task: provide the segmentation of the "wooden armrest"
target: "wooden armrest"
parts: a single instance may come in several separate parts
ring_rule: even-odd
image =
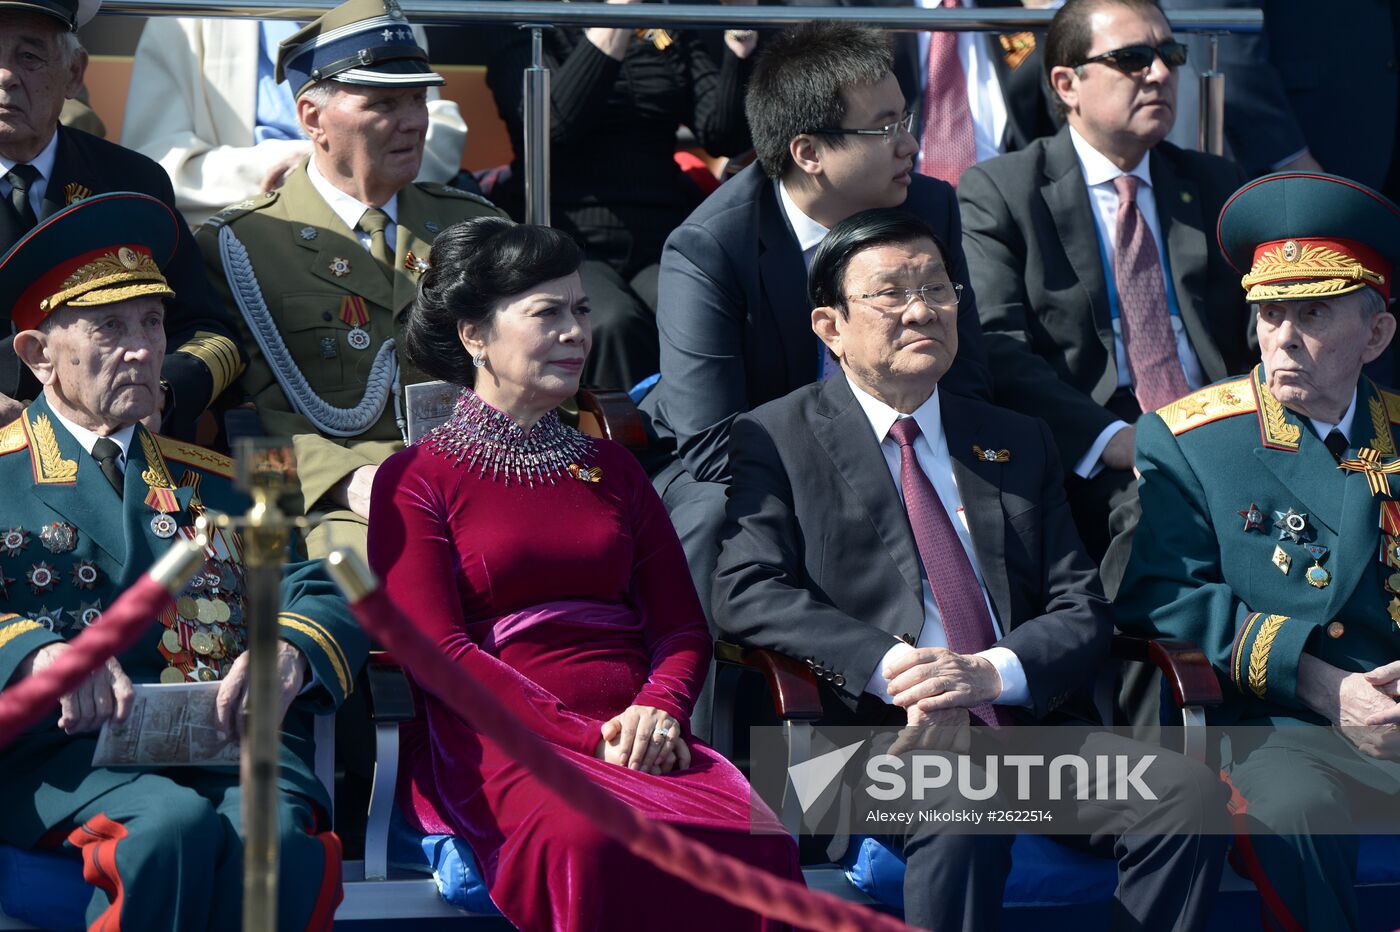
[[[1188,706],[1214,707],[1221,704],[1223,700],[1220,684],[1212,665],[1198,646],[1189,641],[1166,639],[1146,639],[1117,635],[1112,640],[1111,652],[1115,659],[1152,663],[1161,671],[1171,687],[1174,702],[1179,709]]]
[[[716,661],[755,669],[765,677],[776,714],[785,721],[817,721],[824,715],[816,677],[812,671],[794,659],[772,651],[761,649],[745,649],[727,642],[718,642],[715,649]]]
[[[402,668],[383,652],[373,652],[364,668],[365,694],[370,720],[376,724],[396,723],[415,720],[416,716],[413,698],[408,679]]]
[[[633,451],[646,450],[649,445],[649,440],[640,411],[627,393],[619,390],[580,390],[576,397],[580,413],[579,429],[586,434],[612,440]]]

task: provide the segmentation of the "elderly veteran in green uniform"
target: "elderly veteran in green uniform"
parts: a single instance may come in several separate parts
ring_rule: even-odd
[[[1218,383],[1176,401],[1138,422],[1137,453],[1143,518],[1117,607],[1118,624],[1128,633],[1189,639],[1203,647],[1224,687],[1225,703],[1207,713],[1210,723],[1271,726],[1233,730],[1221,749],[1221,764],[1245,802],[1248,833],[1238,839],[1237,848],[1278,928],[1355,928],[1356,835],[1368,828],[1367,805],[1393,807],[1400,790],[1400,571],[1400,482],[1395,482],[1400,397],[1362,376],[1362,367],[1385,351],[1397,328],[1388,308],[1400,245],[1400,208],[1368,188],[1336,176],[1285,172],[1258,179],[1231,196],[1218,223],[1221,248],[1242,277],[1254,312],[1262,362],[1247,378]]]
[[[326,519],[308,537],[308,550],[317,557],[339,544],[364,551],[371,484],[376,468],[404,443],[403,386],[426,379],[407,365],[401,346],[402,329],[434,237],[451,224],[480,215],[504,215],[477,196],[444,185],[412,182],[419,170],[428,121],[425,87],[444,83],[430,68],[395,0],[350,0],[305,27],[281,45],[276,73],[290,82],[296,96],[298,118],[314,149],[309,161],[294,171],[280,190],[228,208],[203,226],[198,236],[213,281],[243,324],[251,361],[243,379],[268,433],[294,439],[304,511]]]
[[[231,487],[229,459],[206,449],[151,434],[140,423],[158,404],[161,365],[166,349],[163,299],[173,294],[161,270],[175,251],[180,223],[170,207],[143,194],[113,193],[84,200],[37,226],[0,260],[0,294],[13,297],[16,351],[44,386],[42,395],[0,432],[0,486],[8,491],[0,511],[0,690],[42,670],[68,649],[66,640],[86,627],[179,537],[195,537],[192,523],[205,509],[242,513],[249,503]],[[210,682],[217,734],[240,735],[248,671],[241,545],[235,534],[219,531],[207,548],[207,561],[168,613],[154,621],[140,641],[61,700],[61,709],[0,753],[0,842],[20,847],[60,849],[82,859],[85,878],[95,887],[87,916],[91,927],[154,930],[239,929],[243,860],[237,767],[105,768],[92,765],[98,727],[133,713],[133,684]],[[278,668],[282,691],[280,919],[282,929],[327,928],[340,897],[340,842],[328,828],[328,795],[312,774],[312,715],[333,711],[351,688],[367,643],[317,562],[288,565],[282,584]]]

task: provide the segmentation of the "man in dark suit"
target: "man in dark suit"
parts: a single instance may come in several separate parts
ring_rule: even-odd
[[[15,86],[6,85],[7,108],[0,115],[0,251],[8,250],[30,229],[64,207],[96,193],[136,191],[157,197],[175,210],[173,188],[166,174],[153,160],[58,122],[64,102],[80,90],[88,56],[77,39],[79,0],[0,0],[0,61]],[[181,220],[179,246],[167,273],[178,296],[169,302],[165,326],[170,349],[161,374],[165,392],[162,406],[148,421],[148,426],[182,438],[193,438],[195,421],[238,375],[246,360],[233,335],[231,323],[212,296],[191,234]],[[18,414],[22,402],[36,397],[40,387],[16,356],[7,335],[0,347],[0,420],[8,421]],[[96,13],[97,3],[83,6],[87,18]]]
[[[947,184],[911,173],[917,144],[910,132],[906,102],[892,73],[889,47],[880,33],[847,25],[813,24],[785,32],[764,46],[750,82],[745,106],[760,161],[723,185],[667,240],[661,264],[658,321],[661,344],[661,381],[644,403],[659,437],[674,443],[675,457],[654,478],[679,533],[703,600],[711,582],[727,479],[727,436],[733,416],[824,377],[823,347],[811,332],[805,286],[807,264],[826,230],[861,209],[898,206],[925,219],[953,249],[951,271],[956,281],[967,284],[956,201]],[[959,323],[964,351],[947,379],[949,389],[971,395],[987,394],[989,382],[974,310]],[[970,292],[965,307],[976,308]]]
[[[929,226],[896,211],[872,210],[855,215],[832,230],[819,249],[811,270],[812,327],[840,365],[841,374],[736,417],[731,433],[732,484],[713,598],[716,622],[727,638],[802,659],[820,676],[828,723],[954,725],[972,720],[997,725],[1058,721],[1079,706],[1071,698],[1107,656],[1110,611],[1071,520],[1053,439],[1042,422],[940,389],[939,381],[958,351],[959,288],[950,279],[941,246]],[[1196,927],[1206,919],[1224,845],[1196,835],[1201,806],[1224,807],[1223,787],[1209,770],[1179,758],[1163,759],[1163,788],[1192,805],[1169,805],[1127,822],[1114,850],[1122,856],[1117,918],[1139,929]],[[928,831],[901,840],[907,865],[904,888],[908,921],[934,930],[995,928],[1011,838]],[[1101,734],[1085,741],[1103,753],[1124,740]]]
[[[1149,0],[1069,0],[1053,19],[1044,47],[1047,76],[1069,123],[1057,136],[1036,140],[1025,149],[975,166],[963,174],[959,190],[966,247],[998,403],[1047,421],[1071,477],[1069,495],[1079,529],[1092,555],[1101,559],[1104,586],[1111,597],[1124,570],[1138,511],[1133,470],[1133,422],[1142,414],[1196,388],[1249,367],[1248,316],[1231,271],[1209,236],[1224,200],[1243,179],[1237,167],[1214,156],[1179,150],[1161,141],[1173,124],[1177,65],[1184,60],[1159,9]]]

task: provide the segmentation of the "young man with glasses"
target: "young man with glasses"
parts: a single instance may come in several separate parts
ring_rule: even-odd
[[[661,263],[658,320],[661,348],[661,381],[644,403],[660,436],[674,443],[675,455],[654,477],[686,549],[701,598],[708,601],[728,476],[728,425],[735,415],[832,374],[834,368],[811,329],[805,283],[808,263],[828,229],[861,209],[899,206],[927,222],[949,247],[952,279],[967,282],[955,195],[946,183],[913,174],[916,149],[906,102],[892,73],[889,47],[881,33],[844,24],[811,24],[785,32],[764,44],[749,84],[745,106],[759,161],[720,187],[667,241]],[[944,384],[953,392],[989,396],[990,377],[984,362],[974,296],[968,290],[958,322],[961,350]]]
[[[1243,179],[1238,167],[1216,156],[1180,150],[1162,141],[1174,123],[1178,72],[1187,55],[1152,0],[1069,0],[1055,15],[1044,43],[1046,78],[1068,125],[1055,136],[1034,141],[1024,150],[979,164],[962,175],[959,191],[967,252],[999,404],[1043,418],[1051,427],[1070,478],[1067,487],[1079,529],[1100,568],[1111,597],[1123,573],[1138,513],[1133,465],[1133,424],[1140,414],[1249,366],[1247,310],[1234,288],[1235,278],[1211,237],[1222,203]],[[1156,721],[1155,704],[1144,712]]]

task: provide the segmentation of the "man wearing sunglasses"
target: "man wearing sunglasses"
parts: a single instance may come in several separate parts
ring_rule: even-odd
[[[1069,0],[1053,19],[1044,44],[1046,77],[1068,125],[1055,136],[1033,141],[1026,149],[975,166],[963,174],[959,190],[967,254],[999,403],[1042,418],[1051,426],[1068,472],[1068,491],[1081,534],[1100,567],[1110,596],[1121,579],[1138,514],[1133,466],[1133,421],[1197,387],[1249,368],[1247,313],[1227,264],[1210,237],[1223,202],[1243,179],[1236,165],[1214,156],[1178,149],[1162,141],[1174,123],[1178,70],[1187,53],[1152,0]]]

